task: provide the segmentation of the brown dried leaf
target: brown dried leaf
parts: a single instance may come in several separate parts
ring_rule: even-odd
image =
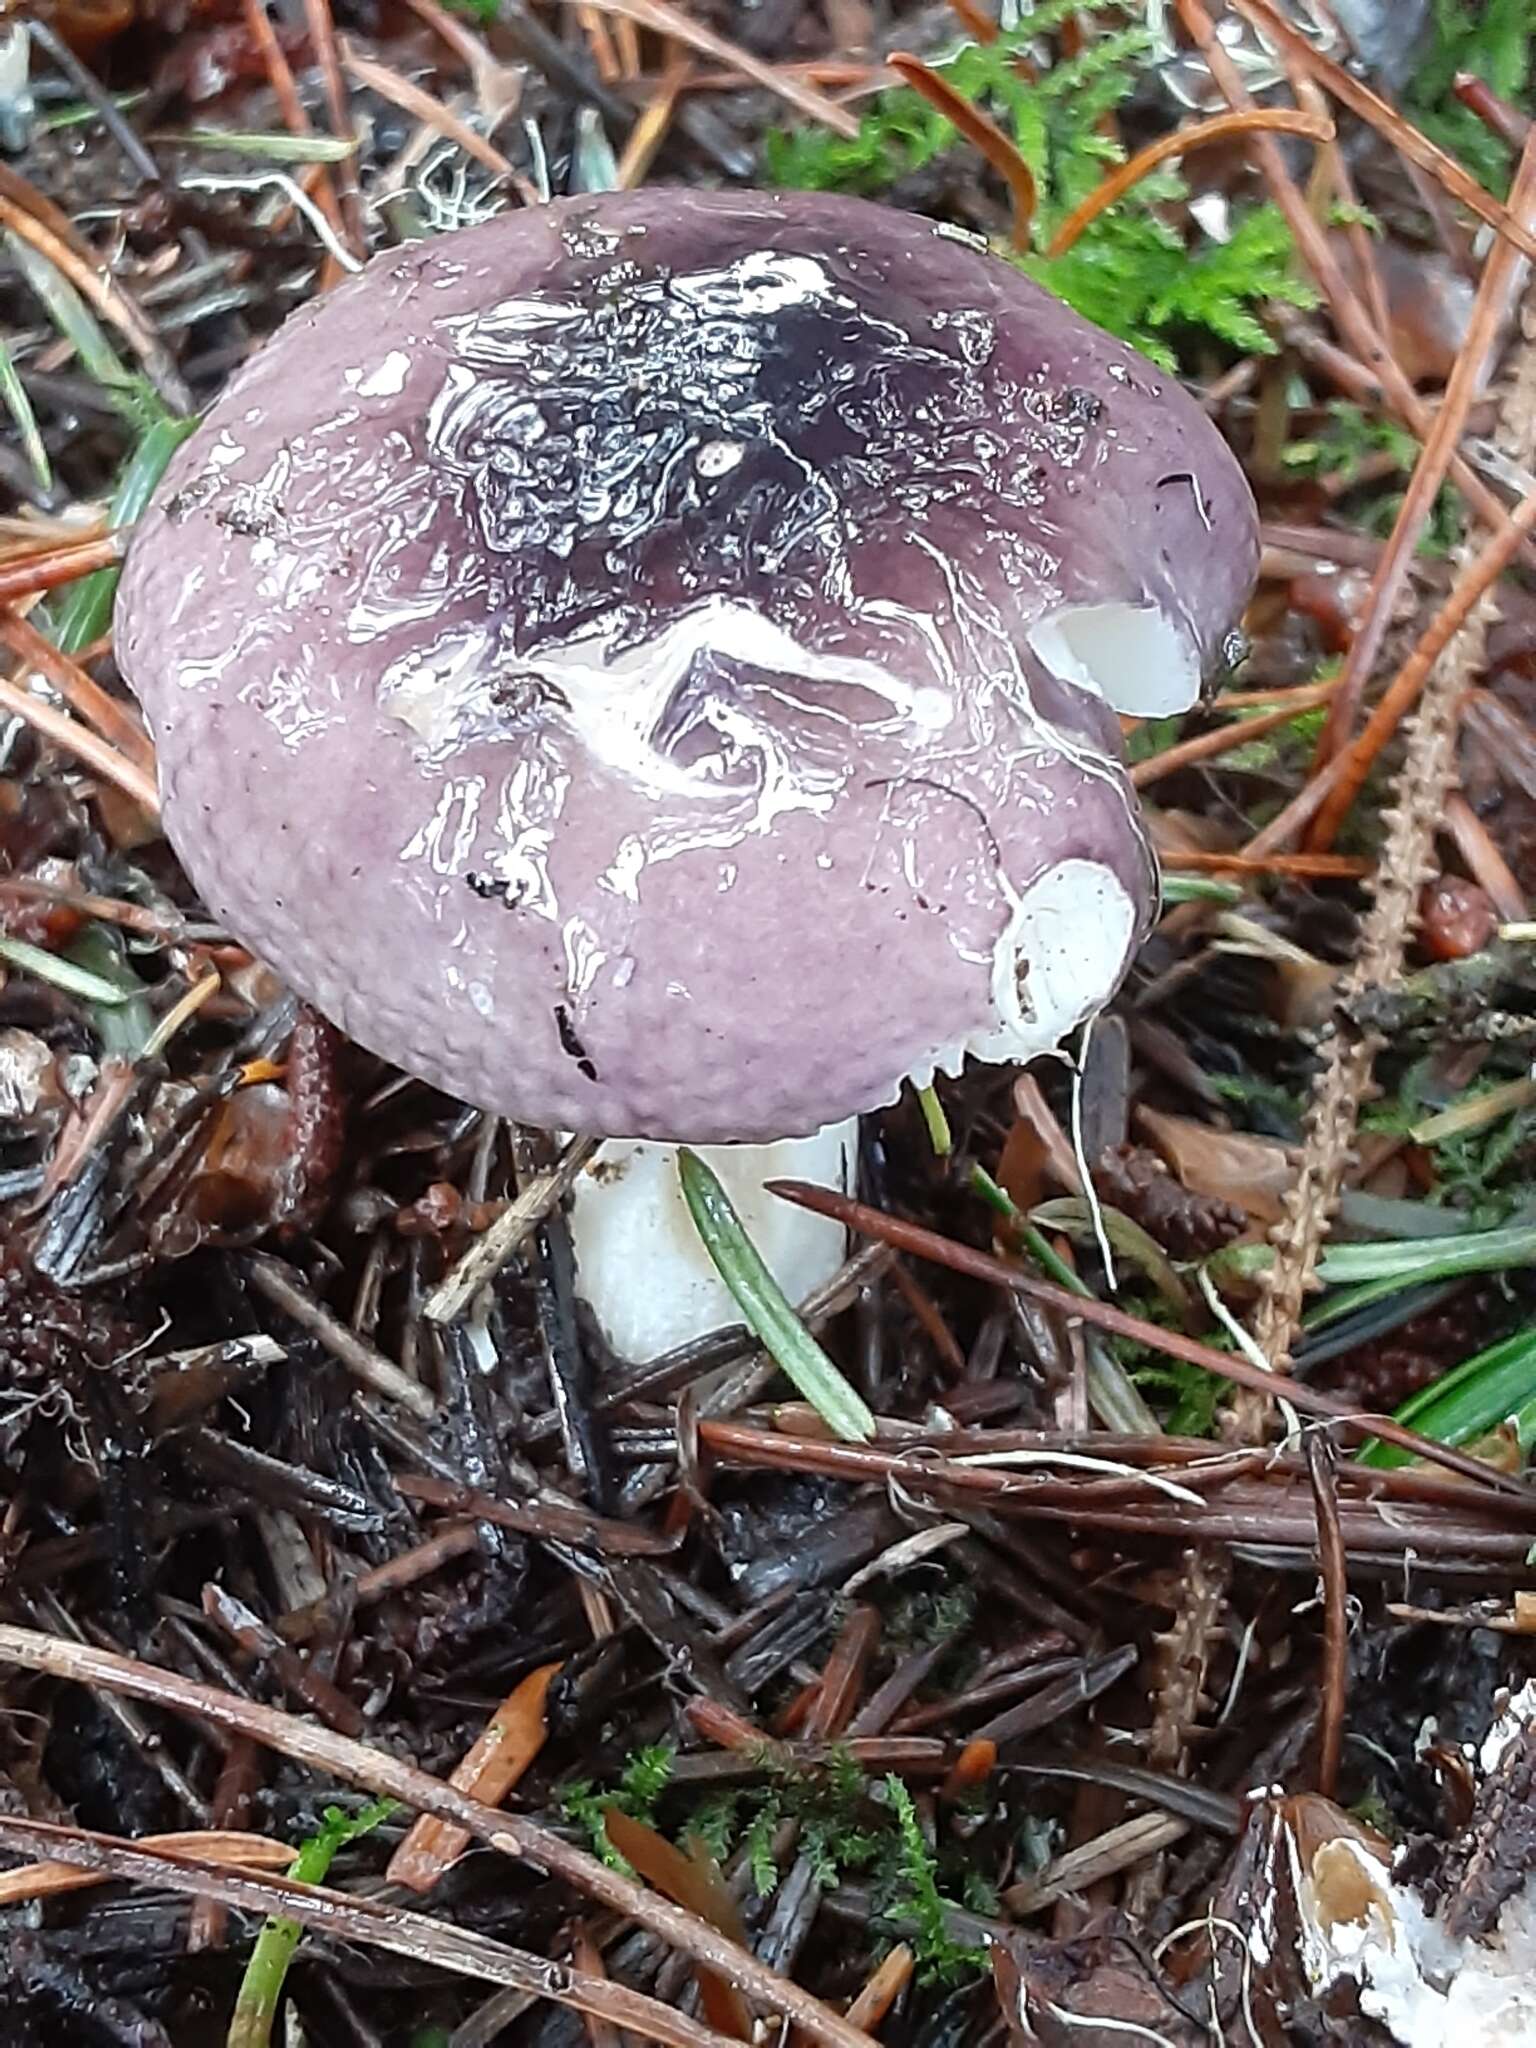
[[[1195,1120],[1142,1106],[1136,1120],[1188,1191],[1235,1203],[1250,1217],[1265,1223],[1279,1222],[1284,1212],[1284,1198],[1294,1178],[1300,1154],[1293,1147],[1246,1133],[1219,1130]]]
[[[699,1915],[737,1943],[745,1943],[745,1932],[736,1902],[716,1862],[702,1841],[691,1837],[686,1854],[669,1843],[656,1830],[615,1808],[608,1808],[604,1816],[605,1829],[613,1845],[648,1883],[679,1905]],[[714,1972],[699,1965],[696,1972],[701,2004],[708,2022],[720,2032],[745,2041],[752,2037],[752,2017],[738,1990]]]
[[[549,1686],[562,1666],[553,1662],[530,1672],[500,1705],[448,1781],[454,1788],[491,1806],[499,1805],[540,1753],[547,1735],[546,1703]],[[432,1889],[449,1867],[470,1845],[469,1832],[429,1815],[420,1815],[391,1859],[387,1877],[422,1894]]]

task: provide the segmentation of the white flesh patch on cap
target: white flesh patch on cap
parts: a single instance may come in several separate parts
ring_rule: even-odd
[[[1198,652],[1184,633],[1156,606],[1107,603],[1065,607],[1034,625],[1027,636],[1033,653],[1058,679],[1097,694],[1116,712],[1145,717],[1166,716],[1186,709],[1199,698],[1202,677]]]
[[[641,1364],[741,1319],[739,1309],[701,1244],[681,1191],[675,1146],[646,1140],[613,1140],[604,1144],[574,1187],[570,1213],[579,1295],[589,1305],[609,1346],[620,1359]],[[846,1256],[844,1227],[767,1194],[765,1182],[776,1177],[799,1177],[849,1193],[857,1157],[858,1118],[852,1118],[807,1137],[760,1146],[733,1145],[695,1148],[720,1178],[748,1235],[791,1302],[798,1303],[835,1274]]]
[[[930,1085],[935,1072],[957,1075],[967,1057],[994,1063],[1023,1061],[1056,1047],[1070,1032],[1101,1008],[1121,981],[1136,930],[1136,907],[1120,878],[1105,863],[1071,857],[1048,870],[1015,898],[1011,915],[993,950],[992,997],[997,1022],[993,1028],[937,1050],[930,1059],[917,1063],[909,1077],[918,1086]]]

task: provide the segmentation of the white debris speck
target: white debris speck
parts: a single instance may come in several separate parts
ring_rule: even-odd
[[[1481,1771],[1487,1775],[1497,1767],[1507,1750],[1536,1719],[1536,1680],[1531,1680],[1517,1693],[1512,1696],[1497,1720],[1492,1724],[1484,1738],[1478,1757]]]
[[[713,480],[727,474],[740,464],[744,453],[743,444],[738,441],[715,439],[700,444],[694,458],[694,468],[706,479]]]

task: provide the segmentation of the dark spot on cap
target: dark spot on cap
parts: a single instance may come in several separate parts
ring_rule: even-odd
[[[579,1071],[588,1081],[597,1082],[598,1075],[595,1065],[588,1054],[574,1025],[566,1004],[555,1004],[554,1015],[562,1048],[575,1062]]]

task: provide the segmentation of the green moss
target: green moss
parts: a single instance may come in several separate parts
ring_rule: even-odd
[[[1229,240],[1188,239],[1172,208],[1186,191],[1178,172],[1164,167],[1090,224],[1067,253],[1053,258],[1045,253],[1056,230],[1125,154],[1105,131],[1107,117],[1134,94],[1153,44],[1145,28],[1103,25],[1076,56],[1041,67],[1042,39],[1070,15],[1120,21],[1124,11],[1101,0],[1073,7],[1052,2],[1034,9],[1025,23],[988,46],[966,42],[933,67],[957,92],[990,115],[1009,134],[1034,176],[1038,196],[1030,250],[1018,259],[1026,272],[1088,318],[1170,368],[1191,346],[1214,341],[1237,353],[1271,353],[1274,346],[1258,315],[1269,301],[1315,304],[1315,292],[1295,271],[1289,233],[1275,208],[1257,204],[1237,216]],[[904,85],[878,96],[852,139],[810,130],[770,134],[765,145],[766,180],[775,185],[877,196],[956,149],[971,151],[952,124],[917,91]]]

